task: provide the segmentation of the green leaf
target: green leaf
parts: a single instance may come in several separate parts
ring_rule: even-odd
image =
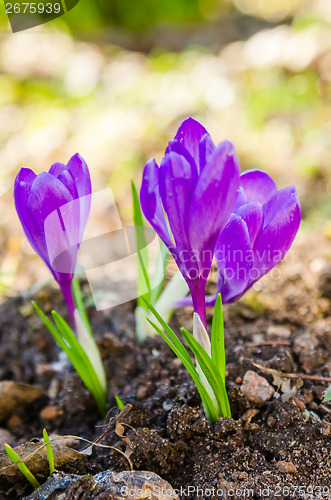
[[[81,358],[75,352],[67,341],[65,341],[62,335],[52,323],[34,302],[32,303],[36,311],[52,335],[61,348],[67,355],[70,361],[77,372],[88,389],[91,394],[93,394],[93,387],[91,382],[85,370],[85,366],[82,362]]]
[[[218,410],[213,403],[207,391],[203,385],[195,368],[193,363],[184,347],[178,339],[177,340],[183,348],[179,350],[176,346],[165,334],[157,325],[147,318],[149,322],[173,351],[175,354],[181,361],[191,376],[195,384],[200,395],[202,401],[205,408],[206,414],[209,422],[213,422],[219,420],[220,416]],[[186,356],[183,356],[182,349],[184,349]],[[172,332],[172,336],[177,338],[174,332]]]
[[[226,362],[225,357],[224,336],[224,332],[223,311],[221,294],[218,294],[215,305],[211,333],[211,357],[215,365],[225,384],[225,370]]]
[[[11,446],[7,444],[4,444],[5,450],[9,457],[15,465],[17,463],[17,467],[20,471],[30,483],[33,487],[35,489],[39,488],[40,484],[35,477],[28,468],[21,460],[19,456]]]
[[[157,300],[160,296],[162,292],[165,279],[166,275],[166,269],[169,252],[165,244],[160,239],[160,249],[156,260],[155,269],[150,281],[152,290],[151,289],[150,303],[155,304]]]
[[[141,292],[147,285],[148,292],[143,295],[150,301],[151,293],[151,287],[148,272],[149,262],[147,244],[144,227],[143,217],[136,188],[134,182],[131,181],[133,204],[133,214],[136,236],[137,258],[138,271],[137,284],[138,296],[137,301],[137,305],[145,307],[142,297]]]
[[[175,347],[187,361],[192,363],[191,359],[188,353],[185,348],[176,335],[168,325],[163,319],[154,307],[145,299],[143,299],[146,304],[148,308],[153,314],[166,333],[167,333]],[[150,322],[148,318],[147,318],[149,322]],[[154,323],[153,326],[155,328]]]
[[[323,400],[324,402],[328,402],[331,401],[331,385],[329,385],[329,386],[325,392],[324,394],[324,398]]]
[[[64,338],[68,343],[74,353],[75,359],[80,361],[80,367],[82,366],[87,376],[89,385],[88,389],[94,397],[101,413],[104,415],[106,410],[106,395],[101,383],[87,355],[69,326],[66,322],[56,311],[52,311],[52,315],[57,327],[62,334]],[[79,373],[83,381],[81,369],[78,373]]]
[[[67,355],[74,368],[77,372],[90,393],[94,398],[97,404],[100,413],[103,417],[106,412],[106,395],[91,363],[88,357],[69,326],[54,310],[52,313],[57,329],[34,302],[32,302],[34,308],[52,335],[61,348]]]
[[[227,395],[225,385],[214,363],[196,339],[185,328],[181,328],[181,331],[190,348],[194,354],[215,395],[222,417],[231,417],[231,413]]]
[[[81,320],[83,321],[85,325],[87,330],[93,339],[94,339],[93,333],[90,324],[89,320],[84,304],[82,297],[81,290],[78,278],[74,275],[72,282],[72,289],[75,302],[77,308],[79,312]]]
[[[45,428],[43,430],[43,434],[44,442],[46,445],[46,449],[48,458],[50,475],[51,476],[55,469],[54,462],[54,458],[53,454],[52,447],[49,441],[49,437],[47,432]]]
[[[116,403],[119,409],[122,410],[124,407],[125,406],[121,398],[117,395],[115,395],[115,397]]]

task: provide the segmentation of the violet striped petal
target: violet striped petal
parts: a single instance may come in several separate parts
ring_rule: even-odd
[[[165,156],[172,152],[184,157],[188,162],[191,166],[192,170],[192,172],[195,172],[194,176],[198,176],[198,171],[197,166],[191,154],[185,147],[185,146],[178,141],[176,140],[172,140],[174,141],[169,141],[165,152]]]
[[[197,269],[197,264],[191,253],[187,230],[187,217],[189,210],[192,193],[195,187],[197,180],[197,173],[195,168],[182,156],[176,153],[172,152],[164,156],[161,164],[159,177],[160,193],[164,208],[167,214],[171,230],[182,261],[186,263],[186,269]]]
[[[200,156],[199,147],[199,143],[202,138],[205,134],[209,135],[205,128],[197,121],[190,117],[182,123],[177,132],[174,139],[183,145],[189,152],[193,158],[197,166],[199,166],[199,160]]]
[[[66,165],[62,164],[63,163],[56,162],[49,168],[49,173],[62,182],[62,183],[68,190],[72,196],[73,199],[77,199],[79,197],[76,184],[71,174]]]
[[[248,231],[250,238],[251,246],[253,247],[256,239],[262,228],[263,224],[263,206],[258,202],[252,202],[245,204],[238,208],[235,213],[241,217],[245,222],[247,226]]]
[[[209,134],[208,133],[204,135],[200,141],[199,146],[199,159],[200,171],[204,168],[208,160],[208,159],[215,150],[216,148]]]
[[[188,223],[189,239],[191,248],[198,252],[202,260],[202,267],[210,266],[216,242],[221,232],[227,223],[237,198],[237,192],[239,185],[239,162],[233,145],[229,142],[225,141],[218,146],[209,158],[207,163],[201,173],[194,191],[188,216]],[[205,252],[206,258],[202,259]],[[211,255],[207,256],[208,250]]]
[[[244,189],[247,200],[249,202],[253,201],[262,203],[263,204],[267,202],[271,197],[277,193],[277,187],[275,183],[271,177],[267,174],[260,170],[254,169],[245,171],[240,177],[240,185]]]
[[[16,210],[24,231],[27,236],[29,241],[32,246],[33,239],[33,235],[31,233],[31,223],[29,211],[27,209],[27,202],[31,187],[32,183],[36,177],[36,174],[31,170],[27,168],[21,168],[15,180],[14,189],[14,198]]]
[[[249,286],[269,271],[283,259],[291,246],[299,228],[301,220],[301,206],[294,187],[289,187],[278,192],[269,203],[269,208],[270,212],[267,215],[268,220],[273,213],[273,217],[264,228],[257,238],[254,247],[254,262],[252,271],[252,275]]]
[[[215,257],[218,267],[218,277],[217,290],[221,293],[223,303],[231,302],[239,295],[245,291],[249,282],[253,259],[253,253],[248,229],[244,220],[238,215],[232,214],[229,222],[221,234],[217,242],[215,250]]]
[[[146,218],[168,248],[173,246],[173,244],[167,226],[163,211],[159,189],[159,168],[155,160],[152,159],[147,162],[144,169],[141,189],[140,192],[140,202],[142,210]]]
[[[288,206],[296,202],[300,208],[300,203],[297,196],[296,190],[294,186],[289,186],[278,191],[268,202],[264,204],[263,208],[264,214],[264,219],[263,226],[264,228],[279,214],[283,213],[284,209]],[[300,209],[300,216],[301,214],[301,207]]]
[[[42,257],[45,262],[54,274],[51,263],[48,249],[46,244],[44,223],[47,217],[54,212],[56,213],[60,207],[72,201],[72,196],[66,187],[57,179],[52,175],[46,172],[44,172],[35,177],[32,183],[27,202],[26,208],[30,215],[30,230],[33,241],[33,247],[38,254]],[[79,226],[79,218],[76,222]]]
[[[72,156],[67,165],[67,168],[71,175],[76,185],[77,191],[79,197],[89,196],[92,191],[91,180],[89,170],[87,165],[84,159],[77,153]]]

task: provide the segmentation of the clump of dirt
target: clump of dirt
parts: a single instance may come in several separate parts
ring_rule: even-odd
[[[50,434],[73,435],[92,441],[103,435],[99,443],[113,448],[95,446],[90,455],[61,469],[63,473],[80,475],[97,474],[107,470],[118,472],[129,469],[131,460],[133,468],[157,473],[177,490],[180,498],[237,498],[245,496],[253,499],[298,497],[310,492],[317,498],[327,498],[326,491],[331,479],[331,406],[323,401],[323,392],[328,384],[331,368],[331,301],[325,290],[324,267],[316,264],[317,252],[303,240],[295,245],[295,260],[281,263],[277,279],[266,277],[238,303],[224,307],[227,363],[227,387],[233,416],[210,425],[206,420],[197,391],[189,375],[161,338],[155,336],[138,345],[134,335],[134,302],[103,312],[90,311],[92,326],[102,354],[109,383],[109,409],[113,408],[105,421],[101,420],[91,397],[46,330],[26,299],[19,298],[10,299],[0,307],[0,379],[34,385],[42,390],[42,395],[27,406],[17,407],[15,413],[0,423],[2,430],[11,436],[11,445],[17,445],[40,436],[44,426]],[[49,288],[39,293],[35,300],[47,313],[53,308],[66,315],[61,297],[57,289]],[[22,481],[13,485],[4,480],[0,488],[3,498],[14,498],[32,491],[22,476]],[[172,327],[178,331],[179,326],[191,327],[192,310],[187,308],[176,312],[172,320]],[[128,405],[124,416],[120,416],[115,404],[116,394]],[[330,242],[320,239],[314,248],[327,249]],[[119,418],[124,427],[122,434],[116,431]],[[209,292],[213,291],[215,284],[209,283]],[[213,312],[209,309],[208,318],[210,323]]]

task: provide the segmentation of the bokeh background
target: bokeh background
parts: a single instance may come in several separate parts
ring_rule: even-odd
[[[0,300],[49,279],[48,271],[29,247],[18,222],[13,203],[13,183],[20,166],[30,167],[37,172],[47,170],[54,161],[66,162],[77,151],[84,157],[90,168],[95,192],[109,186],[114,194],[123,224],[132,224],[130,181],[132,177],[139,186],[143,166],[152,155],[159,159],[181,121],[190,115],[201,121],[211,134],[215,143],[228,138],[234,143],[239,155],[242,169],[261,168],[273,176],[280,187],[295,184],[302,202],[304,219],[299,238],[312,238],[315,231],[331,237],[331,0],[138,0],[95,1],[81,0],[78,6],[63,17],[39,27],[15,34],[11,34],[1,2],[0,11]],[[97,224],[101,230],[107,226],[107,201],[100,209]]]

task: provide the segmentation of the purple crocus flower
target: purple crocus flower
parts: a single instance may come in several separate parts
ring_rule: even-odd
[[[49,170],[38,175],[28,168],[22,168],[16,177],[14,189],[15,206],[25,233],[29,242],[38,255],[43,259],[61,288],[73,325],[75,326],[74,312],[75,306],[71,286],[77,259],[78,250],[89,215],[91,199],[91,182],[88,167],[80,155],[76,154],[69,161],[67,165],[60,163],[54,163]]]
[[[204,127],[192,118],[187,118],[178,130],[173,141],[169,142],[164,156],[159,167],[153,158],[145,165],[140,196],[140,203],[145,216],[172,254],[191,291],[195,312],[199,314],[202,321],[206,325],[205,304],[205,290],[207,278],[209,273],[217,240],[228,221],[238,195],[239,179],[239,165],[234,146],[226,140],[216,147]],[[170,230],[168,228],[164,212],[168,219]]]
[[[284,258],[290,247],[298,231],[301,220],[301,207],[296,191],[293,186],[278,190],[276,184],[270,176],[261,170],[250,170],[244,172],[240,177],[240,186],[238,198],[229,222],[220,235],[215,248],[215,257],[218,267],[217,292],[222,294],[223,304],[236,301],[259,279],[268,272]],[[211,306],[215,304],[216,295],[206,297],[206,304]],[[188,305],[193,302],[189,297],[179,301],[178,306]]]

